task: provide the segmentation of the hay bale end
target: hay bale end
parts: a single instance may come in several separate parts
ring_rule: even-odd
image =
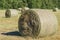
[[[18,15],[18,11],[15,9],[7,9],[5,13],[5,17],[8,18],[13,16],[17,16]]]
[[[53,13],[54,12],[43,11],[45,10],[33,9],[29,9],[31,10],[26,10],[20,17],[18,22],[18,26],[19,32],[21,35],[25,35],[26,36],[27,35],[35,37],[41,37],[48,36],[53,34],[57,31],[57,27],[58,25],[56,17]]]

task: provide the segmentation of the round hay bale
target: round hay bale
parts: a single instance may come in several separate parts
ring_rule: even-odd
[[[26,36],[30,35],[28,36],[38,37],[42,37],[51,35],[55,33],[57,29],[57,24],[58,26],[56,16],[51,12],[46,11],[37,9],[29,9],[31,10],[26,10],[20,17],[18,23],[18,27],[20,34],[24,36],[25,35]]]
[[[24,7],[22,8],[18,8],[19,11],[23,10],[21,9],[28,10],[30,9],[28,7]]]
[[[21,9],[29,10],[29,8],[28,7],[24,7]]]
[[[18,15],[18,11],[15,9],[7,9],[5,13],[5,17],[8,18],[8,17],[17,16]]]
[[[29,10],[29,8],[27,7],[22,7],[24,8],[20,8],[16,9],[20,12],[18,13],[22,13],[26,10]]]
[[[21,9],[21,13],[24,13],[26,11],[24,10],[29,10],[29,8],[28,7],[24,7]]]
[[[23,9],[21,8],[16,9],[19,11],[20,11]]]
[[[57,12],[58,10],[58,8],[53,8],[53,12]]]
[[[19,8],[17,9],[19,14],[21,13],[22,8]]]

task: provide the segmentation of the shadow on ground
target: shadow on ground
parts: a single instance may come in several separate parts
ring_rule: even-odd
[[[18,31],[12,31],[12,32],[0,33],[3,35],[14,36],[21,36]]]

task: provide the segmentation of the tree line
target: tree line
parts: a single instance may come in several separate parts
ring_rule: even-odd
[[[47,9],[55,8],[57,8],[55,7],[60,8],[60,0],[0,0],[0,9],[9,9],[7,8],[16,9],[22,7],[36,8]]]

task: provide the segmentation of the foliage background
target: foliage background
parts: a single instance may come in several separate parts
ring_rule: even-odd
[[[26,7],[24,6],[31,8],[40,8],[45,9],[49,9],[57,7],[60,8],[60,0],[0,0],[0,9],[6,9],[10,8],[17,9],[15,8]]]

